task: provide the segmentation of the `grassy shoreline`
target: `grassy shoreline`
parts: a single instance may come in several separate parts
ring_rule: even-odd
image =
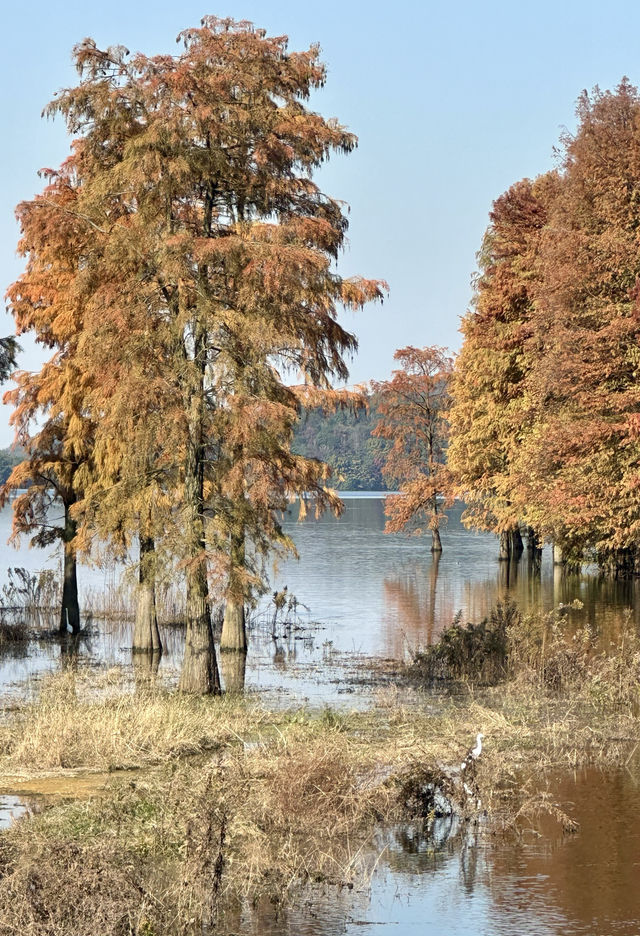
[[[589,764],[611,766],[632,763],[640,750],[638,703],[640,644],[635,634],[625,631],[613,657],[596,652],[585,634],[568,641],[555,620],[525,622],[505,615],[480,630],[459,629],[407,666],[396,666],[365,712],[270,710],[248,697],[203,698],[180,695],[151,685],[135,693],[111,670],[96,683],[96,674],[70,671],[44,679],[37,701],[6,711],[0,723],[0,788],[6,789],[11,777],[31,778],[32,791],[43,776],[82,779],[89,771],[101,772],[105,789],[86,790],[76,799],[51,799],[48,806],[0,835],[0,934],[147,936],[211,932],[221,912],[249,901],[287,902],[305,882],[347,886],[365,876],[375,832],[387,824],[433,820],[435,787],[440,787],[469,822],[486,811],[495,830],[551,809],[544,788],[543,771]],[[486,738],[472,780],[481,805],[447,779],[448,766],[459,765],[480,730]],[[457,678],[438,690],[433,681],[456,670]],[[558,813],[556,817],[570,829],[572,819]],[[483,684],[491,670],[494,684]]]

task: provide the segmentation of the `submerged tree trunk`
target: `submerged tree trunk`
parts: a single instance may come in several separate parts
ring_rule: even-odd
[[[75,520],[71,517],[70,510],[73,501],[64,503],[65,523],[62,537],[64,553],[63,588],[59,631],[65,635],[70,630],[74,635],[80,632],[80,618],[77,582],[77,567],[75,549],[72,543],[76,535],[77,527]]]
[[[160,654],[163,650],[158,626],[155,597],[155,547],[153,538],[144,536],[140,533],[140,551],[138,596],[132,646],[133,652],[152,653]]]
[[[518,560],[522,554],[524,548],[522,539],[519,528],[516,527],[510,530],[501,532],[499,536],[499,560]]]
[[[502,588],[510,588],[514,586],[518,580],[519,564],[518,560],[512,556],[508,559],[509,560],[500,562],[499,571],[499,582]]]
[[[436,496],[433,498],[432,515],[432,538],[431,553],[442,553],[442,547],[439,529],[439,520],[437,502]]]
[[[210,614],[206,573],[201,562],[194,569],[190,569],[187,574],[187,625],[184,655],[179,685],[180,691],[202,694],[220,693],[220,684]]]
[[[541,571],[542,551],[538,537],[534,529],[530,526],[526,528],[527,546],[527,552],[529,567],[532,574],[539,575]]]
[[[441,556],[440,552],[435,552],[432,558],[432,562],[430,576],[430,589],[427,620],[426,645],[431,645],[433,641],[433,636],[435,628],[435,624],[437,603],[437,586],[439,567]]]
[[[198,384],[187,391],[186,405],[189,416],[189,435],[186,448],[184,488],[187,549],[186,584],[186,630],[185,649],[179,685],[181,691],[202,694],[220,693],[220,685],[210,612],[206,560],[206,548],[204,524],[204,455],[203,432],[204,380],[206,362],[206,349],[203,331],[197,330],[194,341],[194,356],[197,367]]]
[[[226,599],[220,646],[221,652],[236,652],[247,654],[247,638],[246,633],[244,592],[242,577],[245,561],[245,542],[244,531],[232,535],[230,550],[231,565],[229,579],[229,585]]]

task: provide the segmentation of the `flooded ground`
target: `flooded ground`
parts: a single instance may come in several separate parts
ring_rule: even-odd
[[[233,921],[242,933],[275,936],[355,936],[362,933],[472,936],[638,936],[640,925],[640,789],[639,774],[625,770],[603,773],[592,769],[573,774],[546,778],[555,800],[579,822],[579,832],[566,835],[555,821],[542,822],[535,831],[522,824],[517,832],[497,834],[485,823],[466,825],[442,819],[431,835],[413,827],[394,830],[378,840],[372,854],[373,869],[369,887],[354,892],[343,890],[281,914],[278,920],[265,906],[246,913],[243,920]]]
[[[403,658],[410,649],[427,645],[461,612],[464,620],[481,620],[500,597],[510,594],[522,609],[553,607],[580,598],[585,608],[574,613],[576,627],[587,623],[604,636],[615,631],[628,608],[636,624],[640,617],[639,583],[605,580],[593,572],[569,577],[553,566],[547,549],[538,574],[528,564],[526,554],[518,564],[498,563],[496,537],[469,533],[460,524],[460,509],[453,510],[443,536],[444,552],[440,558],[430,555],[427,539],[384,535],[383,503],[379,497],[347,497],[344,515],[297,522],[292,514],[284,524],[299,548],[301,559],[281,562],[270,586],[296,595],[300,605],[287,626],[278,620],[272,634],[272,608],[268,596],[255,619],[245,673],[222,671],[226,684],[246,682],[247,690],[265,697],[266,704],[326,704],[347,709],[368,705],[376,687],[362,678],[359,662],[374,658]],[[228,926],[227,932],[281,936],[329,936],[360,933],[509,934],[583,934],[627,936],[640,934],[640,766],[634,759],[626,770],[546,777],[550,797],[580,824],[578,833],[568,835],[553,821],[497,836],[486,823],[458,826],[442,823],[430,835],[417,828],[396,829],[370,845],[370,886],[321,895],[276,918],[271,907],[248,909]],[[70,653],[71,643],[34,642],[25,656],[19,651],[0,660],[0,689],[5,707],[13,705],[37,684],[39,674],[66,665],[121,666],[135,678],[130,649],[131,629],[126,620],[95,624]],[[39,802],[35,789],[20,789],[17,783],[0,788],[0,828]],[[182,634],[178,629],[164,629],[166,649],[158,672],[169,683],[175,680],[183,652]],[[6,548],[5,565],[31,568],[56,567],[57,556]],[[83,594],[114,582],[114,570],[81,569],[80,581]],[[0,540],[8,533],[9,515],[0,513]],[[94,795],[79,788],[60,795]]]
[[[289,615],[289,627],[278,621],[272,637],[273,605],[268,592],[255,615],[245,674],[227,674],[234,682],[245,678],[247,690],[267,695],[269,702],[324,704],[348,708],[368,704],[369,690],[351,677],[359,672],[359,661],[373,657],[401,659],[411,650],[426,646],[461,612],[463,620],[480,621],[503,596],[510,595],[521,609],[550,608],[579,599],[585,607],[571,616],[576,627],[587,623],[603,635],[614,634],[627,608],[640,627],[640,582],[605,579],[592,570],[581,575],[567,575],[552,564],[550,547],[545,548],[539,573],[532,569],[525,553],[519,563],[499,563],[496,536],[467,531],[460,522],[461,506],[452,510],[442,536],[444,550],[440,558],[429,553],[429,537],[385,536],[383,499],[379,496],[345,496],[345,510],[340,519],[327,515],[297,523],[295,507],[283,524],[297,545],[301,560],[282,560],[272,574],[271,589],[284,589],[298,599],[297,613]],[[78,644],[79,661],[131,668],[131,624],[125,620],[98,621]],[[61,665],[64,648],[57,644],[45,643],[31,646],[28,658],[18,653],[0,661],[0,693],[21,694],[33,676]],[[22,566],[31,570],[57,566],[58,555],[24,547],[18,551],[6,546],[5,566]],[[166,651],[160,664],[160,674],[171,681],[177,673],[184,651],[181,630],[163,629]],[[117,583],[119,570],[80,567],[79,585],[86,604],[87,596]],[[10,510],[0,511],[0,543],[10,533]]]

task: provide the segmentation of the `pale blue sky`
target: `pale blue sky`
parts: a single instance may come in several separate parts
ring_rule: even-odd
[[[459,346],[458,320],[469,304],[471,274],[492,201],[514,181],[543,172],[553,165],[553,148],[563,127],[573,127],[575,99],[583,88],[615,86],[623,74],[640,83],[640,4],[632,0],[598,3],[587,0],[543,0],[534,5],[492,0],[451,4],[402,0],[383,5],[375,0],[325,0],[324,4],[295,3],[291,0],[223,0],[216,8],[193,2],[168,3],[145,0],[111,0],[94,7],[75,1],[13,3],[3,14],[4,48],[0,64],[2,89],[2,172],[0,176],[0,281],[3,291],[22,269],[15,253],[17,230],[12,214],[16,203],[40,190],[37,168],[58,165],[69,149],[63,125],[41,119],[40,112],[58,88],[76,83],[69,56],[74,43],[89,35],[100,45],[119,43],[149,53],[174,51],[176,34],[208,13],[253,21],[273,34],[289,34],[291,49],[319,42],[328,70],[327,86],[314,98],[313,107],[326,116],[336,116],[360,137],[359,149],[349,157],[335,157],[319,177],[326,191],[351,205],[349,247],[341,261],[341,272],[384,278],[390,283],[391,294],[382,307],[368,309],[344,321],[360,338],[360,352],[351,367],[353,382],[389,376],[394,349],[407,344]],[[7,407],[0,409],[0,446],[10,442]],[[29,346],[21,360],[22,367],[35,367],[40,357]],[[10,333],[13,324],[6,317],[0,333]]]

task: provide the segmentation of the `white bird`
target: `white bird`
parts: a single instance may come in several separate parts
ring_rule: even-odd
[[[461,765],[460,770],[463,771],[471,765],[473,761],[477,760],[481,754],[482,750],[482,743],[484,736],[481,732],[478,732],[476,738],[476,745],[467,754]]]

